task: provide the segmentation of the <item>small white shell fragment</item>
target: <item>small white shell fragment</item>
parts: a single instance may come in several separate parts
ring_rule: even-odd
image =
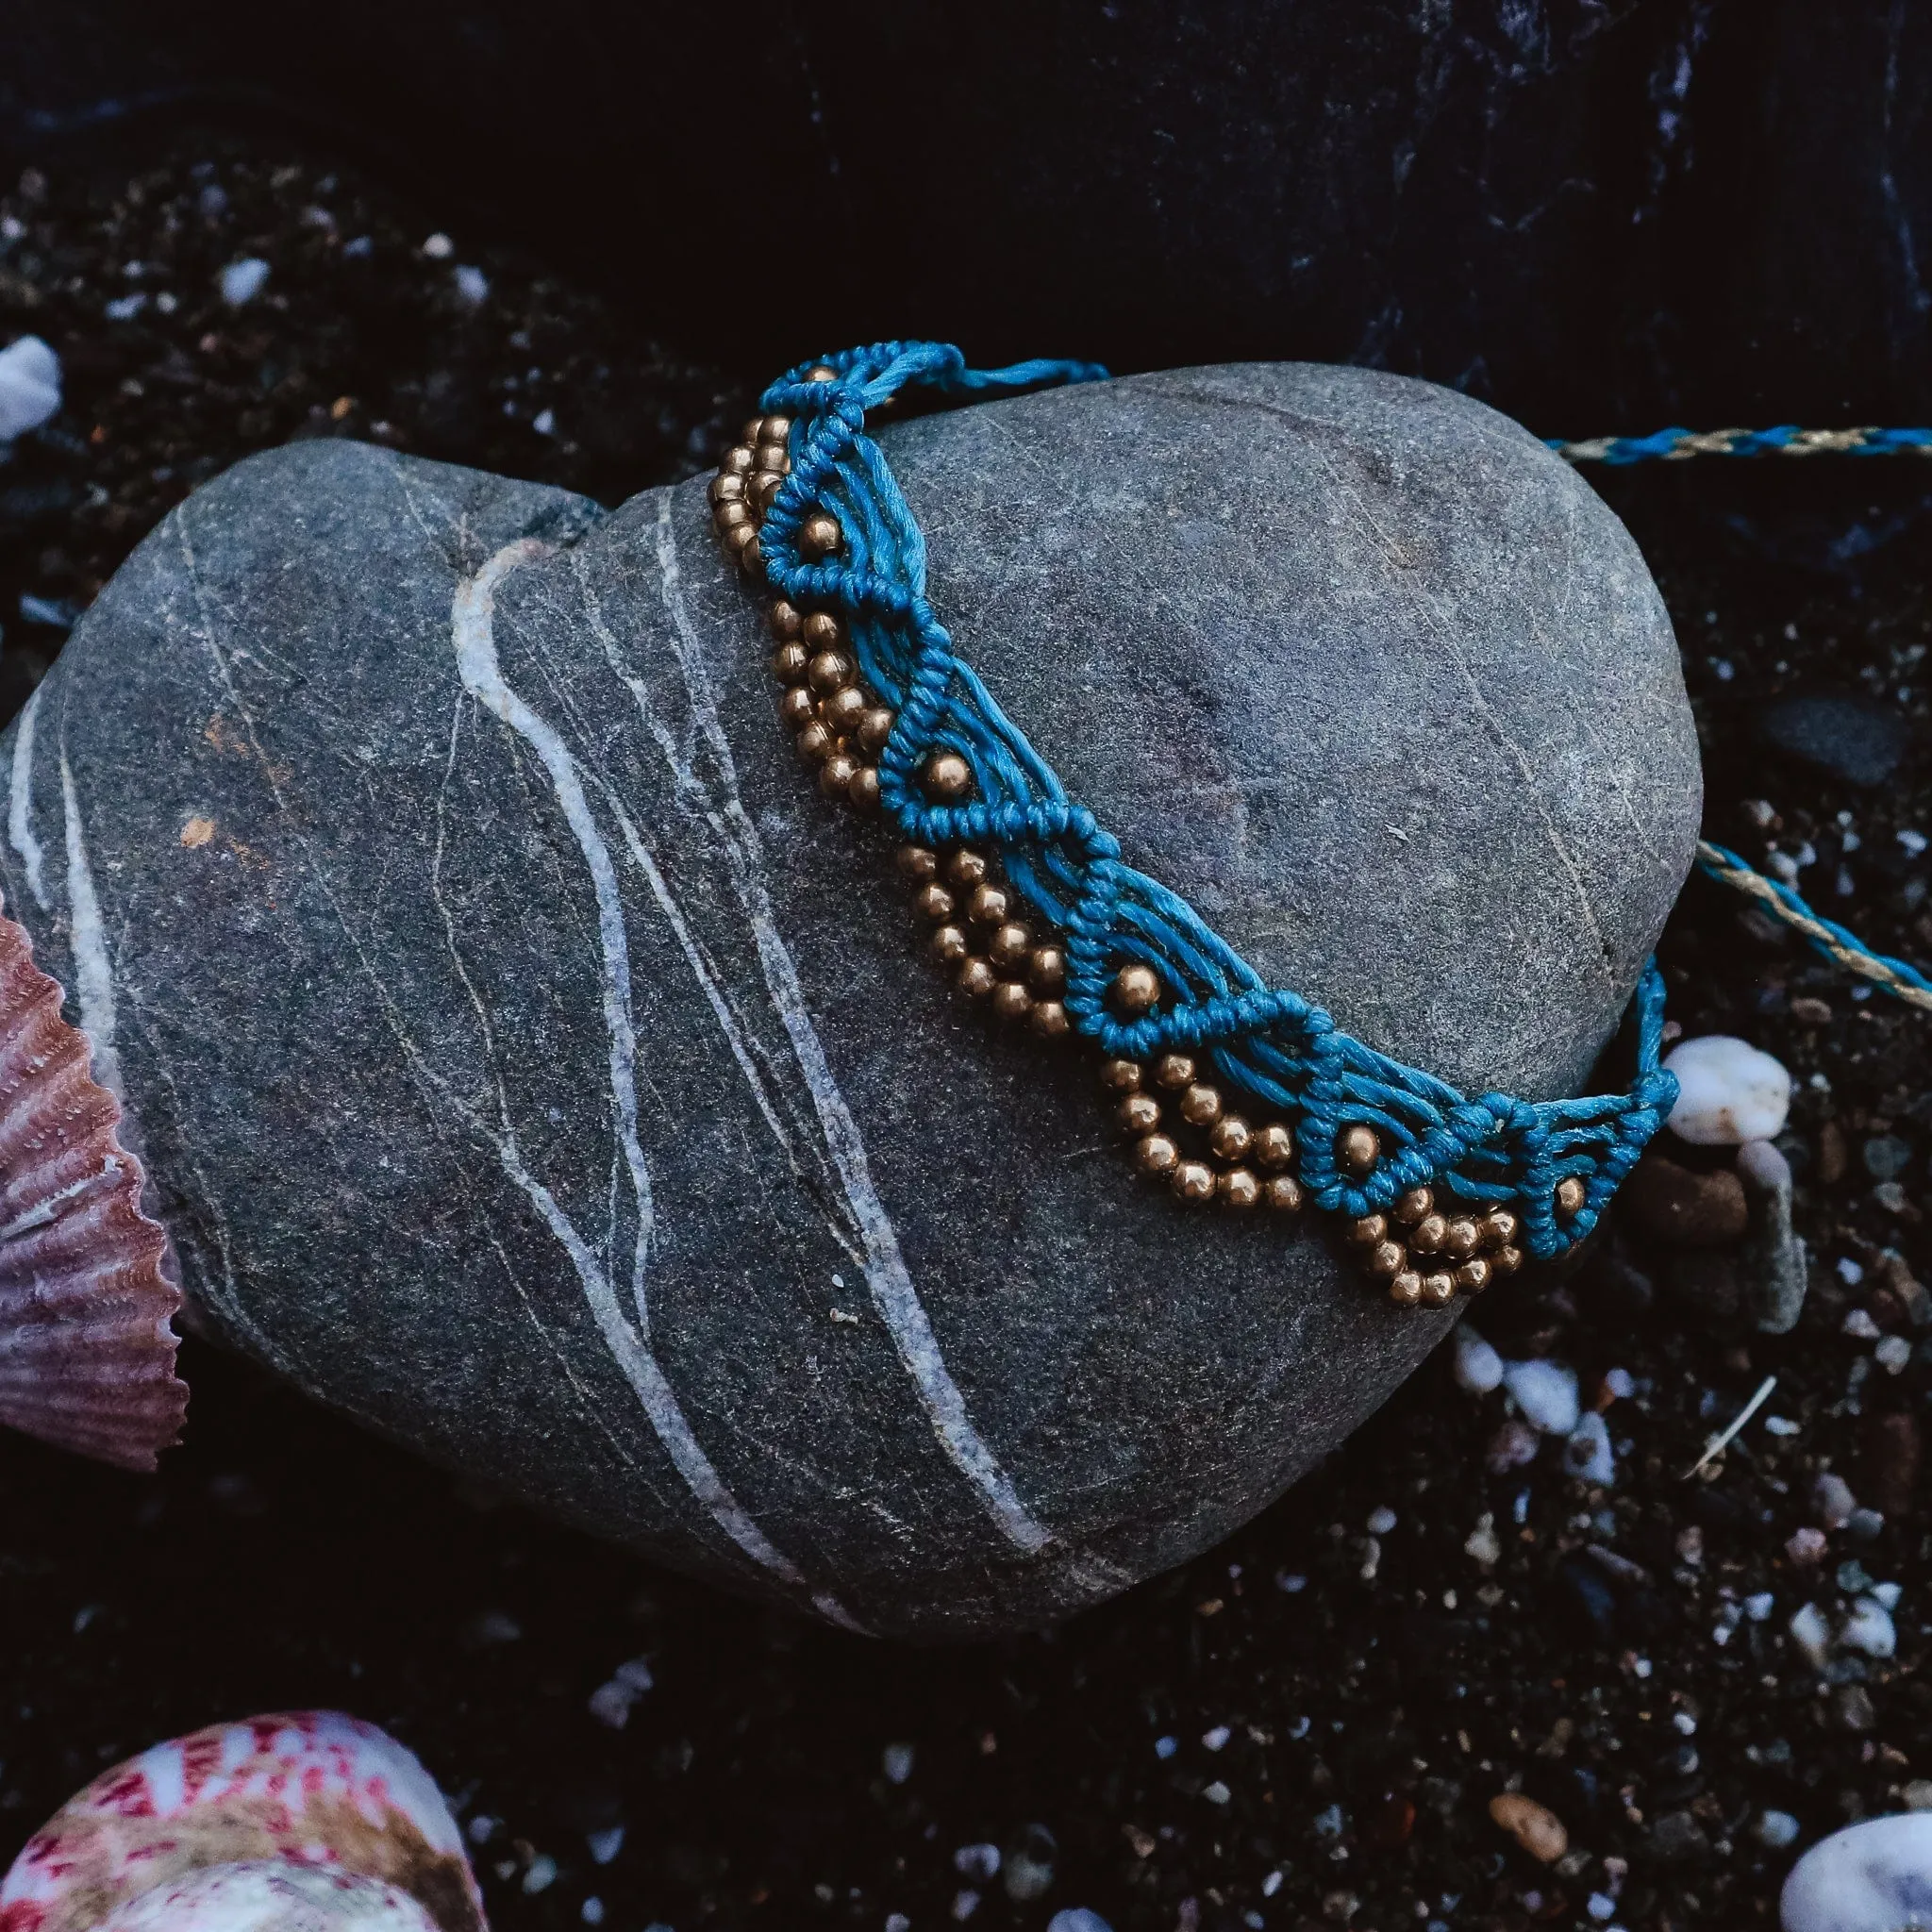
[[[1787,1879],[1779,1903],[1784,1932],[1910,1932],[1932,1925],[1932,1813],[1909,1812],[1857,1823],[1818,1842],[1797,1861]]]
[[[1464,1544],[1465,1551],[1481,1568],[1488,1570],[1500,1560],[1502,1551],[1501,1542],[1494,1528],[1492,1515],[1485,1511]]]
[[[25,334],[0,351],[0,443],[6,443],[43,424],[57,413],[61,404],[61,366],[57,353],[40,337]]]
[[[1896,1631],[1890,1612],[1873,1596],[1864,1596],[1855,1603],[1839,1633],[1839,1644],[1875,1658],[1890,1658],[1896,1652]],[[1932,1893],[1928,1893],[1928,1904],[1932,1904]]]
[[[1837,1530],[1848,1523],[1857,1507],[1856,1497],[1843,1478],[1835,1472],[1820,1473],[1813,1487],[1813,1501],[1826,1530]]]
[[[1047,1932],[1113,1932],[1108,1923],[1091,1908],[1080,1907],[1059,1910],[1049,1922]]]
[[[1666,1124],[1683,1141],[1699,1145],[1739,1145],[1747,1141],[1774,1140],[1786,1125],[1790,1097],[1790,1074],[1779,1061],[1745,1041],[1729,1036],[1714,1035],[1687,1040],[1679,1043],[1662,1063],[1679,1080],[1680,1093]]]
[[[98,1932],[435,1932],[434,1923],[420,1901],[391,1883],[341,1871],[308,1868],[275,1859],[218,1864],[194,1870],[127,1901],[99,1923]]]
[[[1889,1335],[1880,1340],[1874,1350],[1874,1357],[1887,1373],[1895,1375],[1903,1372],[1911,1360],[1912,1345],[1904,1336]]]
[[[219,274],[218,284],[223,302],[231,308],[240,308],[255,299],[268,281],[271,271],[269,263],[258,258],[245,258],[227,264]]]
[[[1504,1369],[1503,1359],[1493,1347],[1466,1322],[1457,1328],[1454,1339],[1456,1380],[1468,1392],[1482,1394],[1492,1391],[1502,1383]]]
[[[1827,1658],[1830,1637],[1829,1626],[1823,1613],[1815,1604],[1807,1603],[1791,1616],[1788,1628],[1792,1640],[1814,1670],[1823,1670]]]
[[[1578,1480],[1599,1486],[1607,1486],[1615,1482],[1616,1471],[1612,1448],[1607,1425],[1601,1413],[1591,1411],[1583,1414],[1566,1440],[1563,1452],[1563,1463],[1568,1474]]]
[[[1504,1363],[1503,1384],[1526,1420],[1545,1434],[1567,1436],[1576,1427],[1580,1416],[1576,1372],[1562,1364],[1543,1358]]]

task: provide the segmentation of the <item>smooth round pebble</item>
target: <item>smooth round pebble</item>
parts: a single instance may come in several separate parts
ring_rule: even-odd
[[[1840,1631],[1838,1641],[1841,1647],[1857,1650],[1874,1658],[1889,1658],[1896,1652],[1896,1633],[1893,1620],[1889,1610],[1873,1596],[1865,1596],[1855,1603]]]
[[[1673,1246],[1723,1248],[1742,1239],[1749,1222],[1744,1186],[1738,1174],[1725,1167],[1699,1174],[1654,1151],[1643,1155],[1626,1180],[1621,1196],[1624,1212],[1641,1234]]]
[[[1090,1908],[1082,1907],[1063,1909],[1056,1913],[1048,1923],[1048,1932],[1113,1932],[1108,1921]]]
[[[1830,1641],[1830,1629],[1824,1614],[1815,1604],[1807,1603],[1794,1612],[1788,1626],[1792,1641],[1813,1668],[1822,1671],[1827,1659]]]
[[[1568,1436],[1576,1426],[1580,1416],[1577,1379],[1574,1370],[1555,1361],[1541,1358],[1503,1364],[1503,1385],[1524,1417],[1535,1427],[1546,1434]]]
[[[1779,1903],[1783,1932],[1921,1932],[1932,1927],[1932,1813],[1909,1812],[1857,1823],[1818,1842],[1797,1861],[1787,1879]]]
[[[1770,1850],[1782,1850],[1796,1840],[1801,1829],[1799,1821],[1790,1813],[1770,1808],[1762,1813],[1754,1827],[1756,1837]]]
[[[1813,1502],[1826,1529],[1840,1529],[1847,1523],[1857,1507],[1856,1497],[1843,1478],[1834,1472],[1820,1473],[1813,1486]]]
[[[59,409],[61,399],[61,366],[57,353],[40,337],[25,334],[0,351],[0,445],[47,422]]]
[[[1454,1372],[1458,1385],[1470,1392],[1485,1394],[1501,1385],[1504,1370],[1503,1359],[1493,1346],[1465,1322],[1455,1331],[1454,1345],[1455,1354]]]
[[[1541,1862],[1550,1864],[1563,1857],[1569,1845],[1567,1828],[1553,1811],[1520,1792],[1502,1792],[1490,1801],[1489,1811],[1493,1822],[1516,1840],[1519,1845]]]
[[[1679,1080],[1680,1093],[1666,1124],[1679,1139],[1697,1145],[1739,1145],[1748,1141],[1774,1140],[1786,1125],[1790,1097],[1790,1074],[1779,1061],[1743,1041],[1729,1036],[1712,1035],[1685,1040],[1662,1062]]]

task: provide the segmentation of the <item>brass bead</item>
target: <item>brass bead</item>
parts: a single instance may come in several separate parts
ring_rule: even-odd
[[[1276,1173],[1266,1181],[1264,1197],[1268,1208],[1278,1211],[1298,1212],[1304,1204],[1304,1191],[1299,1182],[1290,1175]]]
[[[799,730],[795,742],[801,757],[812,763],[818,763],[833,755],[837,745],[831,734],[822,723],[814,720]]]
[[[1470,1294],[1480,1293],[1490,1283],[1492,1272],[1491,1261],[1481,1257],[1475,1257],[1467,1260],[1455,1271],[1455,1284],[1460,1291]]]
[[[755,446],[760,439],[764,419],[760,416],[755,416],[746,420],[741,428],[741,440],[746,446]]]
[[[1116,974],[1113,985],[1113,994],[1116,1004],[1128,1014],[1137,1015],[1149,1011],[1159,1000],[1162,989],[1158,974],[1149,966],[1138,961],[1123,966]]]
[[[895,865],[902,877],[914,881],[929,880],[936,876],[939,864],[938,855],[930,849],[913,844],[906,844],[899,847],[895,857]]]
[[[708,490],[708,497],[714,505],[729,500],[739,499],[743,495],[745,485],[743,477],[735,474],[720,474],[712,478]]]
[[[803,641],[812,652],[837,649],[843,641],[842,628],[836,615],[825,611],[814,611],[804,618],[802,631]]]
[[[1430,1213],[1411,1229],[1408,1238],[1410,1245],[1419,1252],[1425,1254],[1435,1254],[1442,1249],[1447,1240],[1448,1224],[1447,1219],[1439,1213]]]
[[[941,752],[929,758],[924,768],[923,778],[925,789],[931,796],[942,803],[955,803],[968,795],[973,784],[972,771],[965,758],[956,752]]]
[[[733,528],[748,525],[751,520],[751,512],[743,502],[737,500],[726,500],[719,503],[714,509],[714,525],[722,532],[727,532]]]
[[[1423,1298],[1424,1283],[1422,1275],[1412,1269],[1396,1274],[1389,1285],[1389,1298],[1398,1306],[1411,1307],[1419,1306]]]
[[[763,575],[763,561],[756,529],[741,533],[749,536],[749,541],[742,544],[732,543],[733,559],[741,567],[747,577],[755,583],[761,579]]]
[[[879,805],[881,795],[879,775],[875,767],[868,765],[858,769],[848,789],[848,796],[853,804],[861,809],[872,810]]]
[[[827,695],[850,683],[855,672],[851,659],[841,652],[827,649],[817,653],[808,659],[808,677],[812,689],[822,695]]]
[[[725,545],[735,558],[741,559],[742,554],[756,544],[758,537],[756,530],[747,520],[724,530]]]
[[[915,904],[923,915],[937,923],[944,923],[951,920],[955,911],[955,896],[944,887],[935,882],[925,885],[915,897]]]
[[[1500,1248],[1489,1257],[1492,1273],[1498,1276],[1511,1275],[1518,1272],[1524,1264],[1525,1257],[1521,1248],[1512,1244]]]
[[[774,414],[764,417],[759,440],[783,445],[789,437],[791,426],[791,419],[784,414]]]
[[[769,510],[785,479],[779,472],[767,468],[756,472],[750,480],[749,494],[752,502],[760,513]]]
[[[1161,1108],[1152,1095],[1138,1091],[1128,1093],[1119,1104],[1115,1110],[1115,1119],[1123,1130],[1137,1136],[1151,1132],[1161,1121]]]
[[[1520,1229],[1520,1219],[1515,1213],[1507,1209],[1497,1208],[1491,1210],[1483,1217],[1481,1224],[1484,1248],[1496,1249],[1511,1245],[1515,1242]]]
[[[989,961],[979,956],[970,956],[961,962],[956,982],[961,990],[975,998],[989,996],[999,982]]]
[[[1030,1019],[1030,1024],[1035,1034],[1043,1039],[1058,1039],[1065,1036],[1071,1029],[1071,1021],[1063,1004],[1055,999],[1042,999],[1036,1002]]]
[[[1249,1169],[1235,1166],[1219,1175],[1216,1182],[1216,1191],[1224,1206],[1231,1208],[1245,1210],[1254,1208],[1260,1200],[1261,1183]]]
[[[1210,1148],[1217,1158],[1229,1161],[1238,1161],[1246,1158],[1254,1138],[1246,1121],[1238,1114],[1225,1114],[1215,1124],[1209,1136]]]
[[[1414,1225],[1429,1216],[1434,1210],[1433,1191],[1427,1187],[1419,1187],[1408,1191],[1399,1197],[1391,1210],[1393,1218],[1403,1225]]]
[[[1453,1275],[1445,1272],[1426,1274],[1423,1279],[1422,1300],[1424,1306],[1441,1307],[1447,1306],[1455,1296],[1455,1283]]]
[[[828,725],[840,736],[852,736],[867,708],[865,695],[857,686],[848,684],[831,693],[824,703],[824,713]]]
[[[1193,1204],[1212,1199],[1215,1191],[1215,1177],[1211,1168],[1199,1160],[1183,1160],[1174,1171],[1171,1183],[1175,1192],[1182,1199]]]
[[[1154,1079],[1158,1085],[1170,1090],[1178,1090],[1191,1084],[1195,1077],[1195,1063],[1190,1057],[1177,1054],[1167,1054],[1155,1063]]]
[[[784,692],[779,703],[779,712],[782,720],[795,732],[815,722],[816,708],[810,692],[801,686],[792,686]]]
[[[1468,1258],[1475,1253],[1480,1243],[1480,1233],[1477,1224],[1467,1216],[1457,1216],[1448,1221],[1443,1245],[1444,1251],[1450,1256],[1459,1260]]]
[[[1584,1207],[1587,1196],[1585,1183],[1574,1175],[1565,1177],[1557,1184],[1555,1199],[1557,1211],[1566,1217],[1574,1216]]]
[[[891,732],[895,714],[889,708],[874,706],[866,708],[859,719],[858,728],[858,742],[865,752],[875,755],[884,747]]]
[[[1037,991],[1046,993],[1056,992],[1064,987],[1065,968],[1064,955],[1057,946],[1045,945],[1034,949],[1027,969],[1028,981]]]
[[[1137,1164],[1144,1174],[1158,1176],[1172,1172],[1178,1163],[1179,1152],[1174,1141],[1167,1136],[1157,1132],[1144,1137],[1137,1143],[1135,1154]]]
[[[768,614],[770,625],[774,635],[782,641],[792,641],[801,638],[803,622],[800,612],[788,601],[780,599],[774,603]]]
[[[805,380],[813,383],[822,383],[830,382],[836,379],[836,371],[826,364],[821,363],[815,365],[808,371]]]
[[[1016,1021],[1026,1016],[1032,1006],[1032,997],[1024,985],[1008,980],[1001,982],[992,991],[991,1004],[996,1016],[1005,1021]]]
[[[1031,935],[1024,925],[1016,922],[1008,922],[996,929],[988,944],[989,955],[997,966],[1008,970],[1019,967],[1026,958],[1031,949]]]
[[[988,876],[988,861],[982,854],[970,848],[961,847],[953,854],[948,863],[948,874],[957,886],[969,890],[984,882]]]
[[[1357,1178],[1363,1177],[1373,1170],[1380,1155],[1380,1141],[1374,1129],[1362,1124],[1355,1124],[1345,1128],[1338,1140],[1337,1155],[1344,1169]]]
[[[1259,1130],[1255,1141],[1254,1158],[1264,1169],[1278,1170],[1288,1167],[1293,1158],[1293,1143],[1290,1129],[1283,1124],[1276,1122],[1269,1124]]]
[[[801,643],[795,641],[782,643],[774,650],[771,661],[772,672],[781,682],[789,686],[801,684],[805,679],[809,658]]]
[[[740,444],[729,448],[721,461],[720,473],[724,475],[736,475],[741,476],[748,474],[756,467],[754,453],[749,445]]]
[[[1373,1276],[1386,1279],[1392,1278],[1407,1268],[1408,1261],[1407,1250],[1398,1242],[1385,1241],[1375,1246],[1367,1258],[1366,1267]]]
[[[929,943],[931,952],[942,964],[957,965],[965,958],[970,951],[970,943],[964,931],[957,925],[941,925],[934,933]]]
[[[828,797],[843,797],[858,769],[855,761],[846,754],[836,753],[825,760],[819,770],[819,784],[822,793]]]
[[[802,554],[809,560],[823,559],[838,551],[842,541],[842,533],[836,520],[824,512],[817,512],[806,519],[799,529],[799,543]]]
[[[1103,1061],[1100,1071],[1101,1085],[1112,1092],[1129,1092],[1139,1091],[1142,1084],[1143,1071],[1140,1063],[1127,1058],[1114,1058]]]
[[[1196,1083],[1184,1089],[1177,1107],[1184,1120],[1195,1126],[1210,1126],[1220,1118],[1223,1111],[1223,1099],[1217,1089],[1205,1083]]]
[[[1348,1238],[1358,1246],[1374,1247],[1390,1240],[1390,1228],[1387,1217],[1378,1213],[1360,1217],[1352,1224]]]
[[[983,882],[974,889],[968,903],[969,917],[976,923],[989,925],[1005,924],[1009,907],[1009,896],[1005,889],[990,882]]]

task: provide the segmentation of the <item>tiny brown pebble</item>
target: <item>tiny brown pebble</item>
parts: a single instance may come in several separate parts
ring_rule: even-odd
[[[1358,1123],[1345,1128],[1340,1137],[1337,1145],[1338,1159],[1345,1171],[1358,1178],[1366,1175],[1375,1165],[1380,1154],[1379,1138],[1373,1128]]]
[[[1802,1025],[1818,1026],[1828,1024],[1832,1018],[1832,1009],[1824,1000],[1807,995],[1790,999],[1789,1010],[1792,1019]]]
[[[954,895],[944,887],[933,882],[924,886],[916,896],[915,903],[922,915],[931,920],[943,923],[951,920],[955,910]]]
[[[1071,1029],[1071,1021],[1063,1004],[1054,998],[1036,1001],[1030,1018],[1030,1024],[1035,1034],[1043,1039],[1058,1039],[1065,1036]]]
[[[1289,1174],[1277,1174],[1271,1176],[1265,1184],[1265,1203],[1272,1208],[1286,1212],[1298,1211],[1303,1205],[1304,1195],[1300,1183]]]
[[[1141,962],[1134,962],[1121,968],[1115,977],[1113,991],[1116,1003],[1125,1012],[1136,1015],[1147,1012],[1158,1002],[1161,991],[1159,977],[1152,968]]]
[[[1155,1082],[1165,1089],[1177,1090],[1191,1084],[1195,1075],[1195,1063],[1189,1056],[1169,1053],[1157,1061],[1154,1070]]]
[[[1203,1162],[1184,1159],[1174,1170],[1172,1180],[1175,1193],[1184,1200],[1191,1202],[1203,1202],[1212,1199],[1215,1191],[1215,1178],[1212,1169]]]
[[[899,847],[895,858],[895,865],[902,877],[916,881],[929,880],[935,877],[938,870],[938,855],[928,848],[909,844]]]
[[[1569,1846],[1568,1831],[1555,1813],[1521,1792],[1503,1792],[1490,1800],[1489,1810],[1493,1823],[1509,1834],[1525,1852],[1545,1865],[1554,1863],[1564,1856]]]
[[[1212,1125],[1221,1116],[1223,1109],[1222,1097],[1217,1089],[1205,1083],[1196,1083],[1186,1088],[1181,1093],[1178,1108],[1183,1119],[1192,1125],[1204,1127]]]
[[[1238,1161],[1246,1158],[1254,1138],[1246,1121],[1241,1115],[1228,1113],[1215,1124],[1209,1136],[1210,1149],[1218,1158],[1229,1161]]]
[[[1862,1462],[1863,1485],[1874,1506],[1892,1522],[1902,1524],[1911,1521],[1915,1512],[1922,1458],[1922,1441],[1919,1422],[1911,1412],[1903,1410],[1872,1415],[1865,1422]]]
[[[1622,1211],[1637,1232],[1672,1246],[1696,1248],[1727,1247],[1741,1240],[1747,1228],[1748,1208],[1744,1188],[1737,1173],[1728,1166],[1699,1174],[1652,1151],[1641,1158],[1623,1185]]]
[[[1159,1123],[1162,1109],[1152,1095],[1137,1091],[1128,1093],[1120,1103],[1115,1112],[1116,1121],[1122,1129],[1138,1137],[1151,1132]]]
[[[1848,1166],[1848,1147],[1842,1128],[1836,1120],[1828,1120],[1819,1129],[1815,1173],[1819,1182],[1824,1185],[1833,1185],[1842,1180]]]
[[[1178,1149],[1173,1140],[1163,1134],[1153,1133],[1137,1142],[1136,1153],[1137,1163],[1144,1173],[1155,1175],[1167,1174],[1174,1168],[1179,1158]]]
[[[214,837],[215,823],[205,815],[191,816],[183,824],[179,834],[179,842],[184,848],[194,849],[207,844]]]
[[[1010,1022],[1025,1018],[1034,1004],[1031,995],[1024,985],[1013,981],[1003,981],[992,991],[991,1001],[993,1010],[1000,1019]]]
[[[964,959],[960,964],[956,982],[961,990],[975,999],[989,995],[999,982],[990,961],[981,957],[972,956]]]
[[[1127,1058],[1114,1058],[1103,1061],[1100,1070],[1100,1079],[1103,1086],[1111,1091],[1124,1092],[1138,1091],[1142,1084],[1143,1071],[1140,1063]]]
[[[1285,1124],[1277,1122],[1265,1124],[1257,1137],[1253,1155],[1259,1165],[1270,1170],[1280,1170],[1290,1165],[1293,1157],[1292,1134]]]
[[[1216,1190],[1225,1207],[1240,1209],[1249,1209],[1257,1205],[1261,1192],[1261,1184],[1254,1174],[1245,1168],[1234,1167],[1222,1174],[1217,1179]]]

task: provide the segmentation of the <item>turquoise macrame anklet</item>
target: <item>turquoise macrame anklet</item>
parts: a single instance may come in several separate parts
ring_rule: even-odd
[[[1654,959],[1645,963],[1632,1006],[1636,1070],[1627,1092],[1536,1104],[1495,1092],[1474,1099],[1369,1048],[1292,991],[1274,989],[1176,893],[1124,863],[1118,841],[1065,788],[961,658],[926,599],[924,540],[864,418],[908,386],[965,400],[1106,377],[1098,364],[1041,360],[976,373],[950,344],[889,341],[801,366],[772,385],[709,488],[715,523],[729,553],[778,594],[771,613],[783,715],[825,794],[885,813],[904,840],[898,860],[934,927],[933,950],[966,992],[1046,1039],[1081,1034],[1105,1055],[1101,1076],[1143,1172],[1167,1181],[1180,1200],[1294,1210],[1306,1200],[1352,1219],[1351,1238],[1398,1305],[1441,1306],[1535,1257],[1559,1257],[1584,1239],[1677,1099],[1677,1081],[1660,1066],[1665,988]],[[1632,461],[1690,455],[1921,450],[1932,432],[1772,430],[1551,445],[1574,460]],[[1932,1005],[1932,986],[1907,965],[1876,956],[1721,847],[1702,846],[1699,859],[1715,876],[1752,892],[1826,953],[1900,995]],[[1209,1157],[1190,1156],[1169,1125],[1168,1108]]]

